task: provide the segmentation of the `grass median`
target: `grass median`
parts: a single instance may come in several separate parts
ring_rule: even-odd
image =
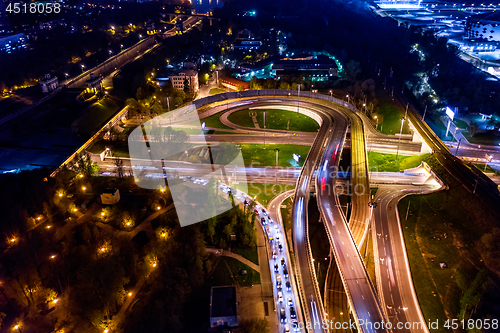
[[[246,166],[276,166],[276,153],[273,149],[280,149],[278,156],[278,166],[285,167],[297,166],[293,158],[293,154],[297,154],[301,156],[299,160],[298,166],[302,166],[305,159],[309,151],[310,147],[305,145],[281,144],[240,144],[241,150],[244,160]]]
[[[368,152],[368,157],[369,167],[370,171],[387,172],[396,172],[416,167],[418,167],[425,158],[431,154],[426,154],[415,156],[407,156],[399,155],[397,162],[395,154],[389,154],[374,152]]]
[[[438,175],[448,183],[449,190],[418,196],[409,196],[401,200],[398,206],[413,281],[421,309],[426,320],[438,321],[443,324],[447,319],[489,318],[498,316],[498,311],[493,305],[499,297],[500,289],[497,284],[490,282],[498,280],[498,276],[488,270],[483,261],[485,252],[481,248],[481,237],[490,230],[493,221],[498,221],[498,216],[490,210],[476,197],[470,193],[441,166],[432,155],[424,159]],[[409,204],[408,220],[404,219]],[[441,324],[439,331],[448,332]],[[447,265],[441,268],[441,263]]]
[[[319,126],[317,122],[308,116],[297,112],[284,110],[271,109],[267,110],[261,109],[257,109],[251,110],[247,109],[234,112],[227,118],[232,122],[239,125],[254,128],[254,124],[251,115],[251,113],[255,114],[260,128],[264,128],[264,110],[266,113],[266,129],[274,129],[305,132],[316,132],[319,130]]]
[[[246,193],[250,196],[255,198],[259,202],[264,205],[267,205],[272,198],[277,195],[288,190],[295,188],[295,185],[285,184],[261,183],[246,183],[247,189]],[[241,183],[233,186],[237,189],[244,190],[245,184]]]

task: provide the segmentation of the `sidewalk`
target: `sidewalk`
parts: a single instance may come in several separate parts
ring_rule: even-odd
[[[207,253],[213,253],[219,256],[225,256],[233,258],[239,261],[260,273],[260,266],[254,263],[240,255],[236,254],[232,252],[221,249],[213,248],[206,248]]]

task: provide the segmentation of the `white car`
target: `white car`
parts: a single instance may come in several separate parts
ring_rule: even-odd
[[[284,329],[284,333],[290,333],[290,330],[288,325],[285,325]]]
[[[292,297],[288,297],[288,302],[287,300],[288,306],[293,306],[293,302],[291,298]]]
[[[280,290],[280,292],[278,292],[278,299],[281,304],[283,301],[283,294]]]

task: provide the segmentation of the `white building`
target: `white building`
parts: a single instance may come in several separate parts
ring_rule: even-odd
[[[107,188],[101,195],[101,200],[103,205],[113,205],[120,201],[120,193],[118,189],[116,188]]]
[[[58,79],[57,77],[53,77],[51,78],[50,74],[45,74],[43,78],[39,81],[41,89],[43,93],[48,93],[55,90],[57,88],[58,84]]]
[[[186,79],[189,86],[195,93],[198,92],[199,87],[198,74],[195,70],[181,69],[174,72],[169,75],[169,79],[172,83],[173,87],[180,90],[184,90],[186,86],[184,86]]]

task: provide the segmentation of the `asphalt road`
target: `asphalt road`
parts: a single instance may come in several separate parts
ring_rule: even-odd
[[[349,302],[356,320],[364,324],[357,326],[361,332],[387,332],[383,329],[377,329],[369,324],[379,325],[385,321],[378,299],[367,272],[353,236],[341,209],[338,197],[332,190],[335,184],[342,147],[349,123],[347,116],[337,113],[334,117],[334,123],[335,129],[330,137],[318,168],[318,173],[316,177],[316,189],[322,189],[317,191],[318,204],[324,220],[324,224],[342,277]]]
[[[397,332],[429,332],[415,292],[402,231],[402,227],[397,209],[397,204],[401,198],[409,194],[421,194],[438,190],[442,187],[434,179],[430,179],[423,185],[402,185],[380,186],[375,197],[376,206],[373,210],[373,240],[378,291],[386,316]]]

